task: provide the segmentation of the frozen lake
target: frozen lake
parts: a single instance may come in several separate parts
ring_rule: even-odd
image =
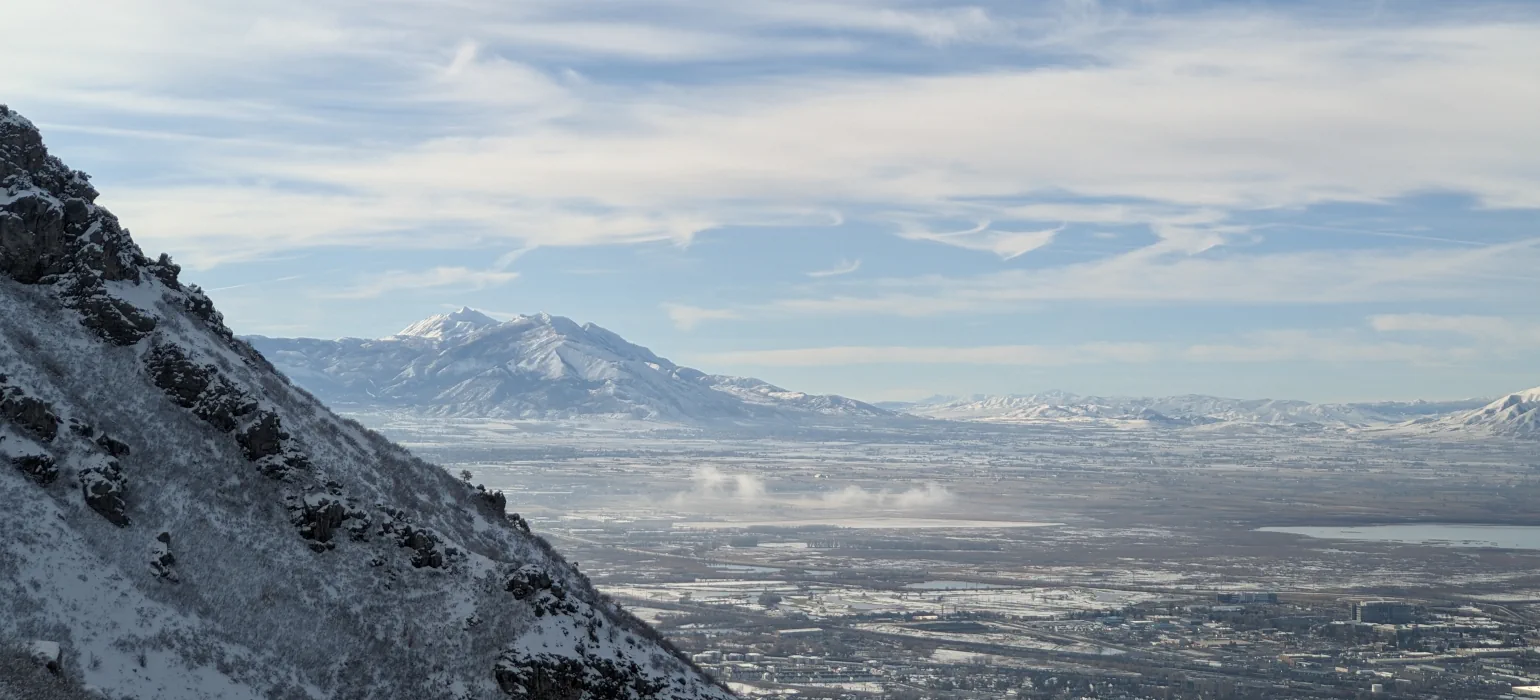
[[[1323,539],[1374,541],[1466,547],[1491,547],[1509,549],[1540,550],[1540,526],[1471,525],[1427,523],[1340,527],[1263,527],[1259,531],[1288,533]]]

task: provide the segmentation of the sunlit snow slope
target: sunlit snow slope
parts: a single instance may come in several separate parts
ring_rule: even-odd
[[[522,316],[501,322],[464,307],[457,312],[426,318],[387,338],[323,340],[250,337],[246,339],[300,385],[331,403],[366,408],[408,408],[444,415],[539,419],[600,417],[685,422],[794,423],[810,421],[888,417],[887,411],[848,398],[788,391],[757,379],[712,375],[675,364],[596,325],[545,314]]]
[[[1442,419],[1419,423],[1418,427],[1434,432],[1460,432],[1524,438],[1540,438],[1540,386],[1504,396],[1478,409],[1457,413]]]

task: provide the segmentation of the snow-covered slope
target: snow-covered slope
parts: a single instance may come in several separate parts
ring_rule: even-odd
[[[1411,424],[1413,428],[1434,432],[1461,432],[1523,438],[1540,438],[1540,386],[1526,390],[1513,393],[1498,399],[1482,407],[1438,419],[1417,421]]]
[[[954,397],[939,397],[912,404],[887,404],[883,406],[918,416],[941,419],[1009,423],[1096,422],[1174,427],[1230,423],[1241,423],[1280,426],[1362,427],[1391,424],[1426,416],[1443,415],[1480,406],[1486,399],[1443,402],[1400,402],[1337,404],[1316,404],[1300,401],[1264,399],[1246,400],[1197,395],[1162,397],[1110,397],[1082,396],[1061,392],[1031,395]]]
[[[231,335],[206,297],[166,258],[147,260],[110,213],[94,205],[96,193],[85,177],[47,154],[33,125],[0,106],[0,505],[0,648],[23,648],[39,639],[59,645],[62,674],[114,698],[657,698],[699,700],[731,697],[675,655],[653,631],[609,601],[507,508],[503,496],[472,488],[297,391],[252,348]],[[430,332],[446,338],[465,329],[451,324]]]
[[[467,307],[456,312],[424,319],[387,338],[323,340],[250,337],[246,339],[298,384],[330,403],[371,408],[410,408],[443,415],[544,419],[608,417],[679,422],[798,422],[814,419],[886,417],[888,412],[852,399],[788,391],[757,379],[711,375],[675,364],[603,328],[548,314],[520,316],[501,323]]]

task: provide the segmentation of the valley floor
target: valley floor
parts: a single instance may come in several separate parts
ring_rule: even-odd
[[[1357,673],[1412,647],[1382,644],[1373,653],[1346,643],[1300,641],[1331,630],[1323,626],[1286,643],[1214,619],[1218,592],[1277,591],[1287,609],[1267,608],[1270,618],[1310,618],[1323,625],[1345,621],[1349,599],[1387,596],[1416,602],[1420,610],[1461,609],[1515,635],[1540,622],[1540,534],[1535,549],[1490,548],[1480,536],[1425,542],[1314,538],[1258,528],[1418,522],[1540,526],[1540,469],[1532,441],[1466,441],[1378,434],[1269,431],[1243,434],[925,423],[903,431],[815,433],[771,436],[706,434],[684,429],[637,430],[632,426],[434,420],[398,414],[357,416],[425,457],[508,495],[509,504],[571,555],[600,587],[658,625],[717,672],[765,692],[791,688],[834,695],[913,692],[963,698],[976,691],[954,678],[973,661],[988,660],[1011,688],[1025,689],[1035,670],[1103,680],[1137,669],[1149,684],[1261,684],[1280,697],[1320,697],[1399,677]],[[1327,651],[1351,673],[1300,679],[1282,655]],[[1481,691],[1492,665],[1448,670],[1419,682],[1424,689],[1457,678]],[[1181,629],[1153,635],[1123,619],[1183,618]],[[1077,626],[1114,613],[1119,623]]]

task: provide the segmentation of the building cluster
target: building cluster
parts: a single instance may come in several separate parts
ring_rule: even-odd
[[[1256,698],[1540,698],[1540,630],[1502,607],[1383,599],[1339,599],[1271,593],[1224,594],[1209,599],[1151,604],[1057,620],[1030,620],[897,616],[873,633],[870,614],[847,627],[837,620],[823,620],[820,627],[760,628],[696,626],[668,630],[684,647],[697,649],[691,659],[719,678],[771,692],[795,690],[801,697],[894,698]],[[1054,640],[1057,646],[1015,648],[999,642],[1000,630],[1018,630],[1021,639]],[[911,629],[919,636],[943,628],[945,637],[917,636],[911,639],[889,631]],[[1094,656],[1079,650],[1100,649]]]

